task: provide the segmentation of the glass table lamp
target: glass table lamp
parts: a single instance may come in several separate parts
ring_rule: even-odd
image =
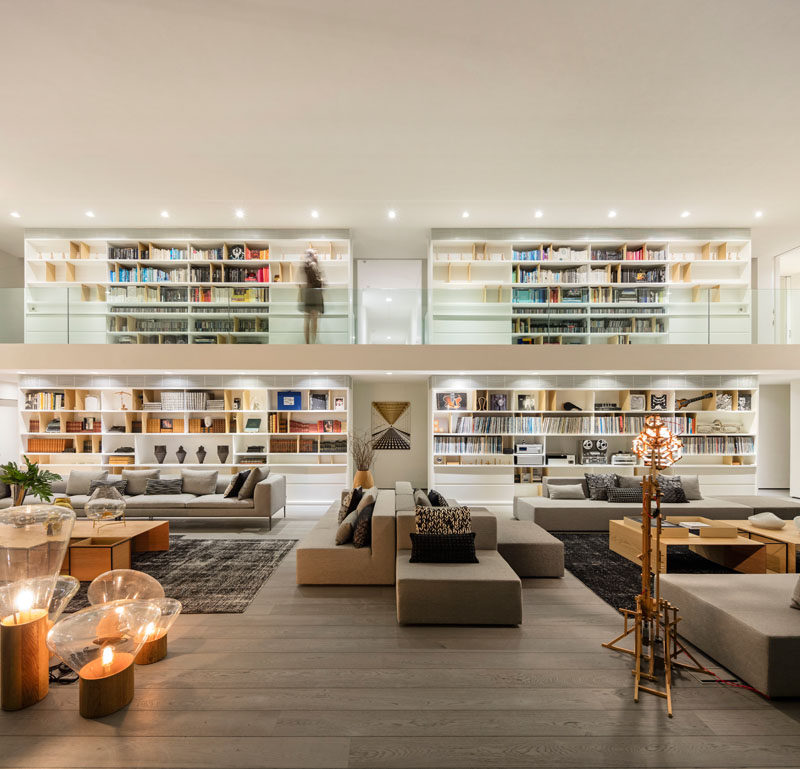
[[[164,658],[167,653],[167,635],[182,609],[182,604],[177,599],[169,598],[161,598],[150,601],[159,607],[161,615],[158,620],[145,628],[145,641],[135,660],[136,664],[151,664]]]
[[[164,598],[165,594],[162,586],[157,580],[144,572],[128,569],[118,569],[105,572],[94,579],[89,586],[87,596],[90,604],[97,605],[117,600],[148,599]]]
[[[56,623],[65,609],[80,587],[80,583],[78,579],[69,575],[59,575],[55,583],[53,592],[48,611],[48,617],[51,627]]]
[[[74,510],[43,504],[13,507],[0,513],[0,704],[4,710],[17,710],[31,705],[42,699],[48,692],[49,656],[45,642],[49,624],[48,615],[58,575],[63,563],[75,519]]]
[[[84,505],[84,511],[87,519],[91,520],[94,526],[99,528],[116,523],[125,524],[125,518],[126,502],[118,489],[111,485],[103,485],[96,488]]]
[[[135,600],[112,602],[90,607],[64,617],[55,624],[47,636],[47,645],[63,662],[78,674],[80,683],[79,702],[80,714],[88,719],[109,715],[130,703],[134,692],[134,660],[146,638],[146,628],[159,622],[160,608],[151,601]]]

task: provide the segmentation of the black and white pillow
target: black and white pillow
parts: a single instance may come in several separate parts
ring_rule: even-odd
[[[629,487],[611,487],[607,489],[608,502],[627,503],[637,503],[641,504],[643,500],[643,494],[641,486],[639,488]]]
[[[671,504],[680,503],[688,503],[688,501],[679,476],[666,476],[660,475],[658,481],[662,496],[662,502]]]
[[[617,476],[614,474],[593,474],[585,473],[584,476],[589,489],[589,498],[593,500],[608,500],[608,489],[614,487],[618,486]]]
[[[363,497],[363,487],[357,487],[343,494],[338,515],[338,523],[341,524],[349,514],[355,510]]]
[[[409,563],[478,563],[475,548],[475,533],[471,532],[467,534],[431,534],[411,533],[412,549]]]
[[[166,478],[159,478],[155,479],[147,479],[145,491],[145,495],[173,495],[182,493],[182,478],[176,478],[172,479]]]
[[[92,480],[89,484],[89,496],[98,488],[109,487],[113,487],[121,494],[125,494],[128,482],[127,479],[114,479],[109,478],[102,480]]]
[[[420,505],[415,508],[415,521],[417,533],[442,534],[465,534],[471,532],[471,516],[469,507],[428,507]]]
[[[371,526],[375,504],[374,501],[364,506],[358,513],[358,517],[353,530],[353,537],[352,539],[354,548],[361,548],[371,546]]]
[[[223,493],[224,498],[228,499],[233,498],[238,498],[238,495],[249,475],[251,471],[247,469],[246,471],[242,471],[236,474],[228,485]]]
[[[431,505],[435,507],[447,507],[448,505],[446,498],[434,489],[430,489],[427,493],[427,496],[430,501]]]

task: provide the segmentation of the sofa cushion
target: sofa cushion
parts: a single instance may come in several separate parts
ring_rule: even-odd
[[[458,507],[428,507],[422,505],[415,507],[415,518],[416,532],[426,534],[466,534],[472,532],[470,508],[464,506]]]
[[[395,490],[396,494],[413,494],[413,488],[411,483],[407,481],[395,481]]]
[[[698,475],[679,475],[680,481],[687,500],[691,501],[703,499],[700,488],[699,477]]]
[[[617,486],[621,488],[636,488],[641,490],[642,486],[642,476],[626,476],[617,474]]]
[[[359,506],[358,515],[353,532],[353,546],[357,549],[368,547],[371,545],[371,540],[372,520],[374,511],[375,503],[373,502],[364,506]]]
[[[77,510],[83,508],[88,500],[90,499],[90,495],[73,495],[68,498],[73,508]],[[128,497],[124,497],[127,503]]]
[[[181,478],[157,478],[155,479],[148,479],[146,482],[145,495],[174,495],[182,493],[182,486],[183,482]]]
[[[475,548],[475,532],[457,534],[429,534],[411,533],[412,546],[410,563],[478,563]]]
[[[354,529],[358,519],[359,514],[357,510],[353,510],[348,513],[339,525],[336,531],[334,539],[335,545],[340,546],[352,542]]]
[[[551,487],[558,485],[573,485],[579,482],[582,484],[585,498],[589,498],[590,495],[588,483],[584,477],[555,477],[545,476],[543,479],[542,496],[549,499]]]
[[[255,486],[269,476],[270,471],[268,466],[264,465],[252,468],[237,495],[239,499],[249,499],[253,498]]]
[[[357,487],[345,493],[343,497],[338,516],[338,521],[340,524],[346,519],[349,514],[355,510],[363,497],[363,490],[361,487]]]
[[[181,469],[182,487],[182,492],[198,495],[214,494],[216,490],[216,483],[218,475],[218,471],[214,470],[201,470]]]
[[[515,520],[503,517],[498,519],[498,535],[497,550],[519,577],[564,577],[564,543],[533,522]]]
[[[125,495],[127,488],[127,479],[123,478],[118,478],[109,476],[105,479],[94,480],[90,481],[89,488],[89,495],[90,497],[97,488],[112,487],[116,489],[120,494]]]
[[[240,491],[248,477],[250,470],[246,470],[238,473],[232,477],[224,492],[224,496],[227,498],[238,498],[239,491]]]
[[[688,500],[682,486],[680,476],[667,476],[661,475],[659,478],[659,485],[662,495],[662,503],[675,504],[680,504],[687,503]]]
[[[134,470],[122,469],[122,478],[127,479],[127,486],[126,490],[127,494],[134,496],[144,494],[146,489],[146,484],[148,479],[156,479],[160,477],[160,472],[158,469],[140,470]]]
[[[413,493],[413,498],[415,506],[420,506],[431,507],[432,505],[431,500],[423,489],[415,489]]]
[[[428,489],[427,496],[430,501],[431,505],[435,507],[444,507],[448,506],[448,502],[444,496],[437,491],[433,489]]]
[[[70,496],[74,494],[88,494],[91,480],[105,479],[108,475],[107,471],[103,470],[92,469],[90,470],[72,470],[67,481],[66,494]]]
[[[580,482],[575,484],[571,484],[557,485],[550,488],[550,498],[555,499],[585,499],[585,495],[583,490],[583,486]]]
[[[219,493],[215,493],[192,497],[186,505],[187,508],[208,509],[216,508],[225,509],[252,509],[254,505],[253,499],[242,500],[235,498],[225,498],[223,494]]]
[[[167,508],[183,508],[196,499],[195,495],[179,493],[177,494],[150,494],[131,496],[127,502],[127,510]]]
[[[608,500],[607,488],[611,487],[616,487],[618,482],[616,474],[609,473],[603,474],[597,474],[585,473],[584,476],[589,489],[589,498],[593,500]]]
[[[630,503],[632,502],[641,504],[643,500],[643,491],[641,487],[637,488],[629,487],[618,488],[612,487],[607,489],[608,501],[613,502]]]

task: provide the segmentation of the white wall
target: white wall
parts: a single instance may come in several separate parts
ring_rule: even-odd
[[[792,497],[800,498],[800,380],[793,380],[790,386],[790,417],[789,421],[790,437],[790,493]]]
[[[788,384],[780,385],[761,385],[759,389],[758,418],[759,419],[757,486],[761,489],[785,489],[789,487],[790,467],[790,388]]]
[[[355,379],[353,385],[353,425],[357,432],[369,433],[371,429],[371,405],[373,401],[410,401],[411,451],[378,451],[372,474],[377,485],[383,488],[393,488],[396,480],[408,480],[415,486],[425,487],[427,483],[428,441],[428,385],[426,379],[396,380],[391,381]]]
[[[753,312],[756,317],[756,327],[757,335],[754,341],[763,344],[775,343],[773,314],[774,308],[773,291],[776,286],[774,274],[774,258],[784,252],[800,245],[800,227],[779,227],[759,226],[751,228],[752,257],[756,260],[755,264],[754,285],[755,291]]]
[[[5,463],[11,460],[19,461],[19,419],[18,392],[16,382],[0,381],[0,463]]]

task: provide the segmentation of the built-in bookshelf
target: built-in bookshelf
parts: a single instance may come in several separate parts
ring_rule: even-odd
[[[511,503],[513,497],[539,495],[543,475],[580,477],[586,472],[613,472],[625,475],[645,474],[645,469],[631,452],[632,439],[641,431],[646,414],[659,413],[684,443],[684,456],[671,472],[699,475],[704,493],[754,493],[757,467],[758,389],[756,377],[497,377],[433,377],[431,395],[430,486],[465,503]]]
[[[750,242],[748,231],[670,233],[653,236],[640,230],[622,233],[555,231],[514,235],[504,231],[465,232],[434,230],[432,236],[429,264],[431,342],[445,344],[612,344],[749,343],[751,338]]]
[[[79,232],[67,238],[48,230],[25,233],[25,337],[27,342],[141,344],[231,344],[302,343],[304,318],[300,298],[305,250],[310,247],[317,251],[324,284],[325,313],[319,319],[319,341],[323,343],[349,343],[352,339],[352,272],[348,231],[337,231],[332,234],[249,230],[232,232],[200,232],[197,236],[160,231],[134,237]]]
[[[96,377],[25,377],[20,388],[20,453],[59,473],[92,464],[117,474],[124,468],[162,468],[165,473],[178,473],[180,467],[209,467],[227,475],[253,464],[265,464],[287,477],[287,497],[291,506],[315,509],[328,504],[350,481],[348,442],[351,408],[349,379],[341,377],[291,378],[175,377]],[[160,460],[156,449],[162,446],[166,455]],[[182,463],[178,454],[181,448],[187,453]]]

